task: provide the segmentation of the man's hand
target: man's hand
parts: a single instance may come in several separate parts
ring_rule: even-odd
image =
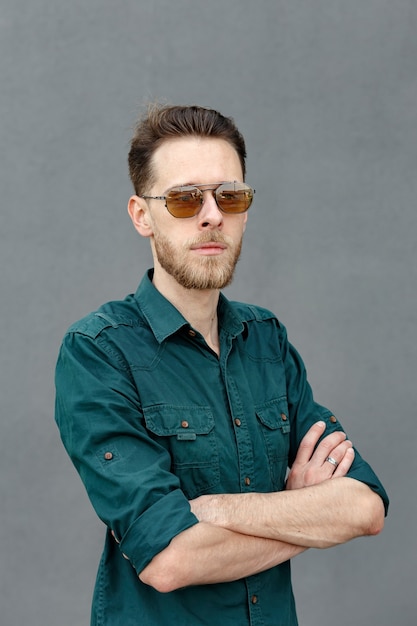
[[[287,490],[297,489],[318,484],[326,480],[345,476],[349,470],[354,459],[354,452],[351,441],[347,440],[345,433],[340,431],[334,432],[327,436],[317,445],[318,441],[325,431],[326,425],[324,421],[319,421],[310,428],[302,440],[292,467],[289,473],[286,486]]]
[[[287,544],[308,548],[328,548],[348,541],[356,537],[377,534],[382,530],[384,521],[384,508],[381,498],[365,484],[346,475],[354,459],[352,444],[343,432],[337,431],[325,437],[318,443],[326,428],[325,422],[320,421],[313,425],[302,440],[296,458],[289,474],[286,491],[265,493],[250,492],[244,493],[203,495],[190,502],[191,509],[200,521],[253,537],[277,540]]]

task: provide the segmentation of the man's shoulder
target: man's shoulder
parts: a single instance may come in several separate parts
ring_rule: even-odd
[[[136,327],[141,324],[142,320],[141,312],[136,303],[134,296],[132,294],[127,296],[124,300],[116,300],[107,302],[103,304],[98,308],[75,322],[68,328],[67,334],[77,334],[84,335],[93,339],[97,338],[102,332],[108,329],[116,329],[121,327],[130,328]]]
[[[230,301],[229,304],[240,318],[242,322],[253,322],[271,321],[279,326],[280,323],[275,313],[264,307],[258,305],[237,301]]]

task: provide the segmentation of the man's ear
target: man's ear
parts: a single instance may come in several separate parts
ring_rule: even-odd
[[[129,199],[128,206],[128,212],[134,226],[137,231],[141,236],[148,237],[153,236],[152,221],[146,201],[144,199],[134,195]]]

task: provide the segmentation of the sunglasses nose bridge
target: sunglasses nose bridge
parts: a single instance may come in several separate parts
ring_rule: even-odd
[[[201,204],[201,208],[202,208],[204,204],[205,204],[212,199],[213,199],[217,209],[220,210],[220,207],[218,203],[217,195],[216,191],[217,191],[218,186],[214,186],[216,187],[211,187],[204,189],[200,189],[201,193],[201,198],[200,200]]]
[[[199,217],[204,221],[213,222],[217,223],[223,221],[223,215],[220,207],[217,201],[216,192],[217,186],[201,190]]]

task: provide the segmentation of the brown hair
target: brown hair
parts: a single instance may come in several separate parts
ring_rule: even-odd
[[[236,150],[245,176],[245,165],[246,151],[244,139],[235,124],[232,118],[226,117],[215,110],[198,106],[189,106],[151,105],[146,114],[137,123],[131,143],[128,159],[130,177],[135,191],[139,195],[147,192],[153,181],[154,173],[152,167],[152,158],[157,148],[162,144],[164,140],[189,136],[194,136],[223,139],[229,143]]]

